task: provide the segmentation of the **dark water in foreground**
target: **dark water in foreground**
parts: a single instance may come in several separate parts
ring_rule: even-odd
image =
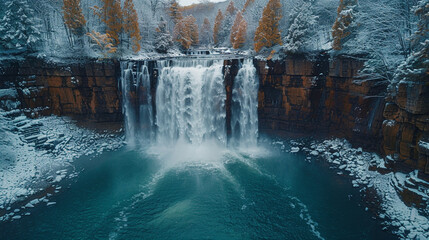
[[[194,149],[195,147],[180,147],[176,149],[153,149],[141,152],[123,149],[116,152],[106,153],[92,160],[84,159],[77,161],[77,171],[83,170],[76,179],[64,181],[61,192],[49,199],[57,205],[47,207],[44,203],[31,210],[31,214],[17,221],[0,223],[0,239],[182,239],[395,239],[392,235],[381,230],[382,226],[361,206],[358,190],[352,188],[351,183],[343,177],[336,175],[326,167],[316,163],[306,163],[303,154],[282,153],[275,149],[255,150],[253,156],[248,150],[246,154],[219,148]],[[161,156],[150,154],[160,152]]]

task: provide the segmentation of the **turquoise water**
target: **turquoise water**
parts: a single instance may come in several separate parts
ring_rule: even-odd
[[[50,207],[39,205],[31,210],[31,214],[17,221],[0,223],[0,239],[266,239],[396,239],[392,235],[381,230],[382,225],[372,218],[371,213],[365,211],[357,189],[353,189],[349,180],[337,175],[328,168],[314,161],[310,163],[304,161],[306,155],[284,153],[275,148],[268,147],[243,151],[222,149],[211,146],[199,149],[193,146],[179,146],[175,148],[152,148],[144,150],[131,150],[124,148],[116,152],[105,153],[93,159],[85,158],[76,161],[76,171],[80,172],[77,178],[64,181],[61,191],[49,199],[57,204]]]

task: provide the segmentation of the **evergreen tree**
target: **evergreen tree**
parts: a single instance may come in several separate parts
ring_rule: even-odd
[[[269,1],[265,8],[264,8],[262,17],[259,22],[259,24],[256,30],[254,40],[254,47],[256,52],[258,52],[264,47],[271,47],[277,44],[282,45],[281,35],[279,29],[279,22],[282,17],[280,0],[269,0]]]
[[[341,50],[344,43],[351,34],[352,32],[352,27],[354,26],[353,21],[355,13],[354,13],[357,2],[357,0],[340,0],[339,6],[337,10],[337,17],[335,22],[332,28],[332,35],[333,39],[332,48],[335,50]]]
[[[0,44],[6,49],[18,49],[22,50],[24,49],[34,51],[36,46],[40,41],[41,35],[38,28],[39,26],[36,24],[40,21],[34,17],[34,12],[29,6],[27,0],[13,0],[5,3],[5,14],[1,20],[0,29]]]
[[[213,36],[214,44],[218,46],[220,42],[219,39],[219,34],[222,24],[224,18],[221,10],[219,9],[216,17],[215,20],[213,32]]]
[[[167,53],[168,49],[172,46],[172,41],[170,33],[168,31],[167,26],[167,22],[161,17],[160,21],[158,25],[158,28],[156,28],[155,38],[154,42],[155,50],[160,53]]]
[[[429,0],[420,0],[415,7],[414,11],[418,18],[417,31],[412,35],[411,39],[413,50],[412,54],[399,66],[395,74],[393,84],[389,88],[390,93],[394,93],[396,88],[396,84],[400,81],[419,82],[429,82],[429,22]]]
[[[293,13],[291,17],[292,21],[287,34],[283,41],[284,45],[284,51],[290,53],[295,53],[304,51],[308,46],[311,39],[313,28],[316,23],[318,17],[313,14],[311,3],[305,3],[298,8],[295,8]]]
[[[86,21],[82,11],[81,5],[80,7],[81,1],[79,0],[64,0],[63,2],[64,4],[62,10],[63,8],[64,21],[66,25],[74,35],[78,36],[80,39],[85,33],[85,29]]]
[[[140,51],[141,47],[140,43],[141,39],[140,31],[139,26],[138,20],[138,16],[134,6],[133,0],[125,0],[124,4],[123,13],[123,26],[125,34],[127,34],[129,38],[132,42],[132,47],[134,52],[136,53]]]
[[[181,20],[183,19],[182,13],[180,9],[179,3],[175,0],[171,0],[170,2],[168,12],[169,10],[169,15],[171,18],[174,24],[176,24]]]
[[[211,26],[210,22],[208,18],[205,18],[202,25],[200,34],[201,38],[201,43],[206,44],[211,44],[212,41]]]
[[[226,45],[228,44],[229,36],[231,32],[231,28],[234,21],[236,10],[233,0],[232,2],[231,0],[224,14],[224,19],[222,22],[220,30],[218,35],[218,39],[219,43],[223,43]]]

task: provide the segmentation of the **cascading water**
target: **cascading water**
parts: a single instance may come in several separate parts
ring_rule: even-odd
[[[122,63],[122,73],[123,109],[125,117],[126,138],[129,144],[134,144],[144,138],[152,140],[156,134],[158,144],[174,143],[178,141],[185,142],[195,145],[199,145],[207,141],[213,141],[223,146],[227,145],[226,120],[226,93],[223,71],[223,60],[201,59],[177,59],[173,60],[160,60],[156,62],[156,67],[159,73],[155,99],[156,107],[155,112],[152,108],[152,97],[150,93],[150,74],[146,63],[140,66],[136,63]],[[244,60],[240,67],[233,86],[231,117],[231,123],[233,132],[231,136],[235,145],[256,146],[258,131],[257,102],[258,80],[252,60]],[[157,116],[152,116],[154,111]]]
[[[180,140],[184,140],[194,144],[200,144],[205,140],[214,139],[222,144],[226,144],[225,113],[225,104],[226,96],[222,71],[222,61],[204,60],[179,60],[171,62],[162,62],[162,68],[160,72],[156,97],[156,105],[157,109],[156,124],[158,128],[158,140],[164,142]]]
[[[136,140],[141,138],[152,139],[154,135],[153,128],[153,119],[152,98],[150,92],[150,77],[146,61],[140,67],[138,64],[130,62],[122,62],[121,67],[122,71],[120,84],[121,84],[123,107],[123,113],[125,117],[125,127],[126,139],[129,145],[133,146],[136,144]],[[135,67],[136,72],[132,72]]]
[[[232,137],[234,144],[238,144],[242,146],[255,146],[257,142],[258,132],[258,115],[257,111],[258,105],[258,94],[259,82],[256,74],[256,70],[251,59],[245,59],[240,68],[234,82],[232,100],[232,116],[231,121]]]

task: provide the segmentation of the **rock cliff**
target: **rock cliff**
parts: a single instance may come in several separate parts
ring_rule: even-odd
[[[380,150],[380,144],[382,139],[381,128],[383,120],[383,110],[386,87],[387,83],[377,80],[361,80],[356,78],[358,70],[362,68],[363,62],[349,58],[339,58],[331,59],[327,56],[321,55],[313,59],[307,59],[303,57],[293,57],[278,61],[265,61],[255,60],[260,80],[259,103],[259,113],[260,131],[266,131],[280,133],[311,133],[315,135],[324,134],[345,137],[353,142],[372,150]]]
[[[122,117],[120,99],[117,80],[119,73],[119,63],[116,61],[110,61],[100,62],[93,60],[87,60],[65,64],[49,63],[35,58],[24,61],[17,61],[3,62],[0,73],[0,77],[4,82],[13,83],[17,91],[21,106],[26,112],[30,113],[34,116],[39,114],[44,115],[48,115],[53,114],[63,116],[70,116],[81,119],[87,119],[97,121],[120,121]]]
[[[386,99],[387,101],[384,110],[384,116],[386,119],[383,124],[382,128],[384,140],[383,143],[383,148],[386,155],[390,156],[393,166],[401,168],[406,167],[412,169],[417,169],[429,175],[429,81],[421,82],[400,81],[391,85],[391,91]]]

